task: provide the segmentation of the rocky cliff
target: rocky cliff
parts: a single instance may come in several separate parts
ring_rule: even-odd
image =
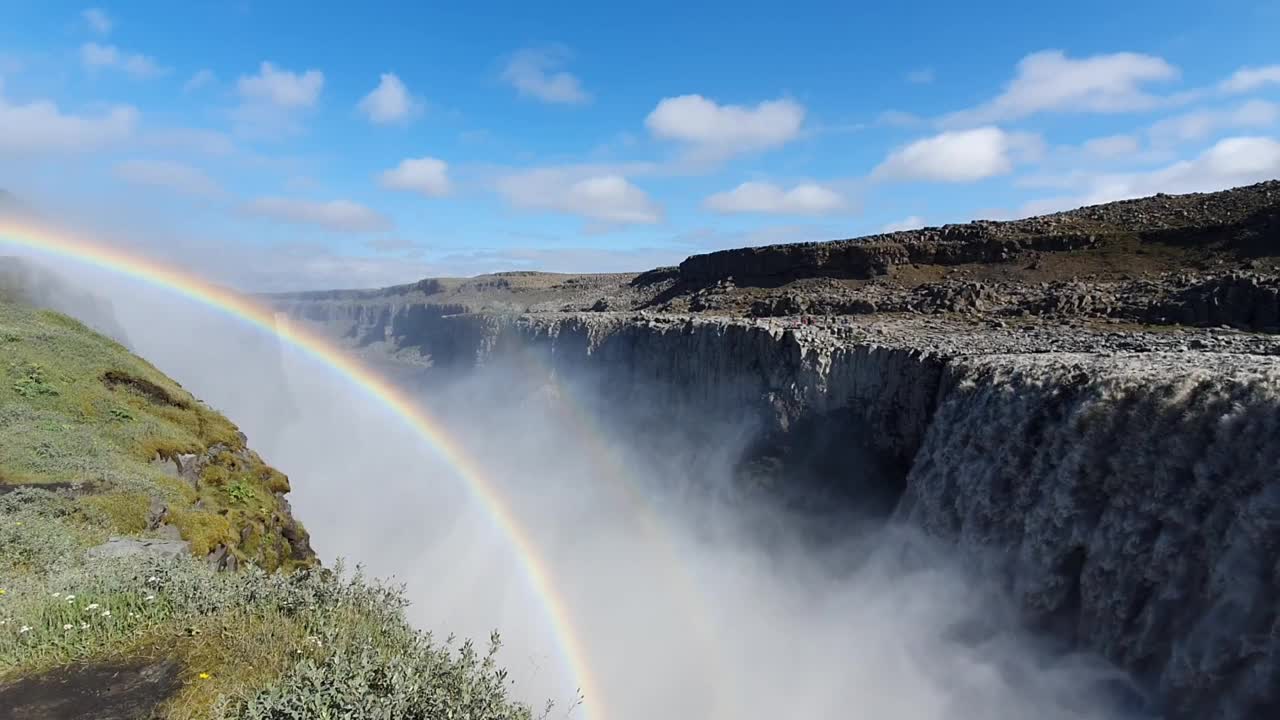
[[[1017,598],[1029,622],[1071,645],[1095,650],[1132,672],[1150,692],[1152,703],[1173,718],[1254,718],[1280,714],[1280,563],[1280,451],[1271,440],[1280,428],[1280,256],[1280,182],[1209,195],[1161,196],[1010,223],[976,223],[855,240],[736,250],[693,257],[678,266],[635,275],[573,276],[521,273],[462,280],[438,279],[383,290],[275,296],[272,301],[388,367],[414,368],[420,378],[530,353],[545,372],[587,379],[592,395],[615,408],[655,408],[665,422],[750,422],[755,435],[741,459],[744,470],[765,468],[801,496],[840,497],[847,505],[915,525],[956,544],[970,560]]]

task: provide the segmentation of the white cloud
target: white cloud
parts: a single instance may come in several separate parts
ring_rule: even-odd
[[[570,168],[541,168],[505,176],[498,179],[496,189],[511,205],[518,208],[562,212],[609,224],[650,224],[660,222],[664,212],[645,192],[617,173],[582,176]]]
[[[537,49],[527,49],[517,52],[508,63],[502,74],[502,78],[516,89],[521,96],[532,97],[548,103],[579,104],[590,101],[590,95],[584,91],[578,78],[566,71],[558,70],[568,59],[568,52],[559,47]]]
[[[882,228],[882,232],[886,233],[913,230],[919,229],[925,227],[925,220],[919,216],[913,215],[898,221],[889,223]]]
[[[935,79],[935,71],[931,68],[920,68],[907,73],[906,78],[909,83],[916,84],[931,84]]]
[[[1149,131],[1153,141],[1160,143],[1185,142],[1204,139],[1216,131],[1227,129],[1267,128],[1277,123],[1280,118],[1280,104],[1255,99],[1246,102],[1233,109],[1221,110],[1202,110],[1165,119],[1154,124]]]
[[[1140,148],[1140,142],[1136,136],[1124,134],[1118,134],[1091,139],[1083,143],[1081,147],[1085,154],[1096,159],[1112,159],[1136,154]]]
[[[1258,67],[1246,67],[1238,70],[1220,84],[1219,89],[1228,93],[1239,93],[1248,92],[1272,84],[1280,84],[1280,64]]]
[[[216,77],[212,70],[206,69],[201,69],[192,75],[183,86],[184,92],[193,92],[211,84],[216,81]]]
[[[237,90],[241,98],[241,104],[233,110],[234,129],[238,135],[270,139],[298,133],[302,130],[298,114],[316,105],[324,85],[324,74],[318,70],[312,69],[299,73],[276,68],[272,63],[263,61],[256,75],[242,76],[237,79]]]
[[[840,194],[830,189],[814,183],[799,184],[789,190],[768,182],[744,182],[732,190],[710,195],[703,203],[705,208],[720,213],[759,213],[805,215],[818,215],[846,208],[846,201]]]
[[[264,61],[260,64],[259,74],[239,77],[237,85],[240,95],[248,103],[259,103],[283,109],[298,109],[312,107],[316,102],[322,90],[324,83],[323,73],[313,69],[300,73],[277,69],[272,63]]]
[[[406,158],[395,167],[380,174],[380,183],[385,188],[415,192],[428,197],[439,197],[449,193],[452,187],[447,173],[448,165],[443,161],[432,157]]]
[[[116,69],[138,78],[152,77],[164,73],[168,70],[159,66],[153,58],[141,54],[121,52],[116,46],[88,42],[82,45],[80,51],[82,64],[91,71],[102,69]]]
[[[1111,113],[1147,109],[1160,104],[1161,100],[1145,91],[1145,85],[1177,79],[1179,71],[1163,59],[1156,56],[1127,52],[1072,58],[1057,50],[1045,50],[1025,56],[1018,64],[1016,74],[999,96],[975,108],[951,114],[943,119],[944,124],[957,125],[980,124],[1023,118],[1042,112],[1082,112]]]
[[[335,231],[352,232],[366,232],[388,230],[393,226],[389,219],[364,205],[346,200],[319,202],[277,197],[262,197],[249,201],[244,207],[244,211],[250,215],[293,224],[316,226]]]
[[[119,163],[114,168],[115,175],[121,179],[134,184],[165,189],[182,194],[197,196],[213,196],[221,193],[221,188],[216,182],[200,169],[177,162],[145,160],[132,160]]]
[[[872,178],[884,180],[916,180],[946,182],[971,182],[1006,174],[1012,171],[1016,162],[1037,156],[1041,149],[1041,142],[1038,136],[1022,133],[1011,133],[992,126],[968,130],[950,131],[916,141],[894,151],[872,171]]]
[[[400,79],[394,73],[382,73],[378,86],[364,97],[358,104],[358,108],[372,123],[383,124],[403,122],[420,109],[420,102],[413,97]]]
[[[1180,161],[1150,172],[1075,175],[1066,179],[1081,191],[1076,194],[1035,201],[1024,206],[1021,215],[1025,216],[1089,205],[1147,196],[1158,193],[1172,194],[1215,191],[1280,177],[1280,141],[1270,137],[1242,136],[1220,140],[1193,159]]]
[[[113,22],[107,13],[101,9],[97,8],[89,8],[81,11],[81,17],[93,32],[104,36],[110,33],[113,26]]]
[[[122,141],[130,137],[138,124],[139,112],[131,106],[115,106],[95,115],[64,114],[52,101],[40,100],[21,105],[10,104],[0,96],[0,153],[16,154],[83,151]]]
[[[799,134],[805,115],[805,107],[791,100],[783,99],[762,102],[753,107],[734,105],[721,105],[700,95],[693,94],[662,99],[646,119],[646,124],[652,134],[660,138],[688,143],[705,157],[725,157],[738,153],[769,149],[786,144]]]

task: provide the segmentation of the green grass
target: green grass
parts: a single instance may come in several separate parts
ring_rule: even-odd
[[[402,590],[297,561],[279,523],[290,480],[247,448],[236,427],[145,361],[68,317],[0,301],[0,444],[0,684],[74,662],[176,658],[185,670],[181,689],[158,709],[168,719],[416,718],[467,717],[476,720],[530,718],[529,708],[507,699],[509,682],[491,654],[435,642],[406,624]],[[151,507],[158,501],[192,551],[188,558],[89,559],[85,550],[117,535],[146,535]],[[211,457],[195,488],[152,461],[189,453]],[[241,563],[240,572],[214,572],[202,558],[223,544]]]
[[[128,352],[124,347],[59,314],[0,303],[0,364],[8,374],[0,388],[0,483],[71,483],[81,487],[74,500],[80,512],[66,519],[93,538],[100,534],[134,534],[142,532],[148,501],[154,496],[170,506],[177,525],[198,555],[207,553],[222,542],[240,559],[269,568],[294,562],[286,552],[247,553],[237,545],[242,531],[253,532],[270,525],[270,518],[281,509],[276,492],[288,489],[287,479],[245,448],[237,427],[149,364]],[[196,490],[150,463],[154,458],[204,452],[217,445],[227,448],[204,472],[204,480]],[[199,501],[203,510],[190,509]]]

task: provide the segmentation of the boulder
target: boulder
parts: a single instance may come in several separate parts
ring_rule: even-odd
[[[139,555],[150,555],[162,557],[179,557],[190,553],[190,544],[184,540],[112,537],[106,543],[90,548],[86,552],[86,556],[93,559],[127,557]]]

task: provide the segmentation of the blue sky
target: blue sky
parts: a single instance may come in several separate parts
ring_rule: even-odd
[[[953,3],[646,3],[493,3],[480,10],[436,4],[237,2],[86,4],[6,0],[0,10],[0,184],[34,208],[248,289],[378,285],[434,275],[531,268],[568,271],[640,269],[726,246],[857,236],[897,227],[1010,217],[1156,192],[1206,191],[1280,175],[1280,5],[1274,2],[1193,2]]]

